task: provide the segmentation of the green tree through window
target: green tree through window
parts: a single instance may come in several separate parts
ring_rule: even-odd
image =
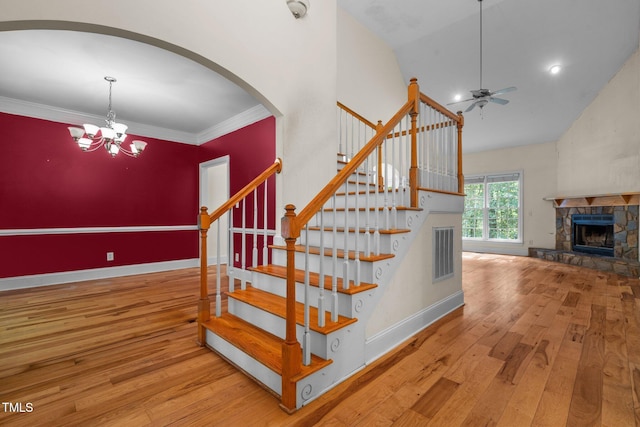
[[[465,207],[462,220],[462,226],[463,238],[485,240],[520,241],[520,192],[521,182],[519,173],[508,174],[479,176],[465,178]]]

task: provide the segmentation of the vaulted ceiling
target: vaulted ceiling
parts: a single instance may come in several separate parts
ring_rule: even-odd
[[[636,0],[483,0],[483,49],[482,86],[491,91],[515,85],[518,89],[501,97],[510,101],[507,105],[489,104],[481,110],[476,108],[465,114],[464,147],[467,152],[557,140],[636,50],[640,36],[640,3]],[[119,117],[130,125],[132,133],[153,134],[153,130],[180,142],[199,143],[215,134],[217,129],[240,115],[259,116],[267,111],[256,100],[236,85],[195,62],[152,46],[112,36],[62,31],[29,30],[0,32],[0,110],[52,106],[61,112],[82,112],[88,116],[105,117],[109,87],[102,77],[112,76],[118,79],[113,88],[113,107]],[[472,0],[338,0],[338,4],[394,49],[405,81],[417,76],[422,91],[444,105],[453,101],[455,93],[469,99],[471,90],[480,89],[479,1]],[[556,63],[563,67],[559,74],[551,75],[547,70]],[[468,104],[450,105],[451,110],[465,110]]]
[[[640,36],[640,2],[636,0],[483,0],[483,40],[483,87],[492,91],[516,85],[517,90],[499,97],[510,101],[507,105],[489,104],[481,111],[477,108],[465,114],[464,147],[467,152],[558,140],[626,61],[637,49]],[[454,102],[454,94],[461,94],[464,99],[471,98],[470,90],[480,89],[480,2],[473,0],[339,0],[339,4],[359,21],[391,46],[395,52],[405,81],[417,76],[421,91],[443,104]],[[554,63],[563,66],[560,73],[551,76],[549,69]],[[465,110],[470,103],[448,106],[454,111]]]

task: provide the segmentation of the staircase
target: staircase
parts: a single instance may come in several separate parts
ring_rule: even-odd
[[[227,312],[221,311],[219,282],[216,293],[216,314],[211,316],[206,276],[206,233],[211,221],[230,210],[251,192],[233,198],[210,216],[203,209],[200,216],[201,234],[203,238],[203,283],[199,308],[199,340],[283,399],[280,407],[289,412],[294,411],[358,371],[386,350],[367,341],[366,328],[370,318],[382,304],[385,291],[432,210],[440,212],[461,212],[461,198],[457,190],[461,177],[459,170],[425,170],[448,185],[455,177],[456,191],[420,188],[415,181],[420,171],[415,164],[417,150],[405,147],[416,143],[420,132],[415,112],[427,98],[419,94],[415,80],[409,92],[418,94],[385,126],[377,125],[372,141],[345,143],[337,159],[338,175],[297,217],[293,206],[289,205],[281,226],[284,242],[269,245],[267,253],[265,230],[263,264],[258,266],[258,196],[254,193],[254,214],[253,227],[247,225],[243,213],[241,233],[253,233],[252,265],[241,269],[229,267],[230,283]],[[461,128],[461,116],[450,114],[436,123],[422,125],[422,132],[434,132],[438,129]],[[452,308],[451,303],[433,307],[431,315],[438,317]],[[278,161],[268,174],[253,181],[265,180],[283,166]],[[442,164],[460,166],[459,158],[442,160]],[[409,337],[400,336],[392,342],[396,344]],[[455,156],[460,152],[458,131]],[[406,119],[409,113],[412,119],[410,131]],[[356,154],[344,154],[349,146]],[[234,285],[237,278],[240,283],[239,289]],[[262,224],[267,224],[266,213]]]

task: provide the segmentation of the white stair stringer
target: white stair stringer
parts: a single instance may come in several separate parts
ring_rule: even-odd
[[[460,196],[424,191],[419,191],[419,209],[398,211],[400,228],[406,228],[407,232],[381,235],[381,239],[387,239],[384,247],[392,257],[372,262],[360,261],[368,282],[376,284],[378,288],[372,288],[360,293],[338,295],[339,314],[358,320],[343,328],[325,335],[312,332],[311,343],[311,353],[333,362],[318,371],[299,380],[297,384],[297,408],[301,407],[362,369],[380,355],[376,349],[389,349],[405,340],[412,331],[423,326],[403,325],[402,333],[395,337],[391,334],[386,334],[381,342],[367,342],[366,333],[367,324],[376,307],[380,304],[386,285],[391,282],[404,257],[429,215],[433,213],[461,213],[464,199]],[[281,377],[252,358],[233,348],[231,344],[208,331],[206,343],[277,394],[281,393]],[[229,297],[229,311],[269,332],[282,338],[285,330],[285,319]],[[283,279],[259,272],[254,272],[255,288],[284,297],[285,283]],[[464,303],[461,293],[434,308],[433,313],[426,313],[419,323],[431,322]],[[310,287],[309,302],[315,306],[320,292],[317,287]],[[300,302],[304,301],[304,284],[296,283],[296,299]],[[273,254],[273,263],[283,265],[283,253],[276,250]],[[304,254],[296,254],[296,268],[304,269]],[[325,289],[324,294],[326,310],[331,309],[331,293]],[[299,324],[296,331],[299,342],[304,343],[304,328]],[[320,254],[309,254],[311,266],[318,266]],[[332,245],[332,232],[326,232],[324,240],[327,247]],[[333,271],[328,269],[332,264],[332,258],[324,256],[325,271]],[[343,244],[342,234],[335,239],[338,246]],[[320,234],[309,230],[310,244],[314,239],[313,234]],[[338,259],[339,272],[345,259]]]

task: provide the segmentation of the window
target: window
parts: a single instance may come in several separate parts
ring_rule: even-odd
[[[466,194],[462,225],[463,238],[468,239],[506,241],[521,241],[521,212],[520,205],[521,173],[502,174],[466,177],[464,189]]]

